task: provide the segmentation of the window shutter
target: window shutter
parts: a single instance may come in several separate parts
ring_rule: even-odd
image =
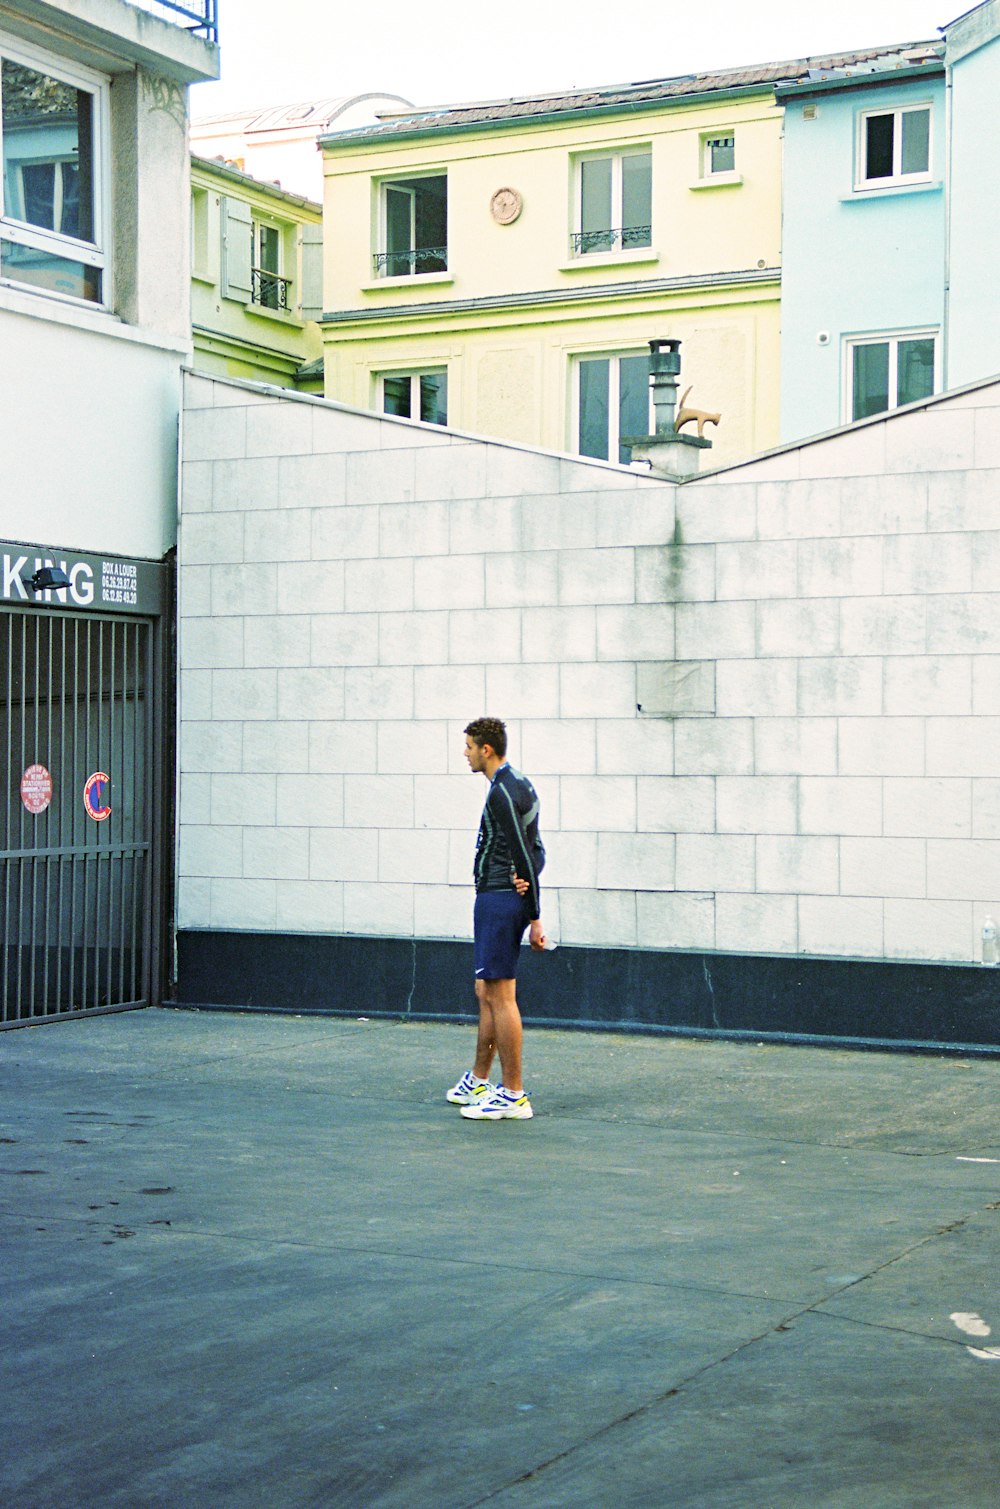
[[[320,321],[323,311],[323,229],[321,224],[306,223],[302,228],[302,253],[300,295],[301,317],[305,320]]]
[[[252,290],[251,269],[252,239],[252,218],[250,206],[244,202],[224,195],[221,202],[223,269],[222,289],[224,296],[246,303],[250,302]]]

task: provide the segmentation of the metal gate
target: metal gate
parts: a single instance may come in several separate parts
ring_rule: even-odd
[[[6,794],[0,806],[0,926],[2,958],[0,1027],[149,1004],[151,999],[154,944],[154,829],[158,766],[154,746],[154,639],[152,622],[128,616],[0,608],[0,693],[3,697],[0,745],[6,751]]]

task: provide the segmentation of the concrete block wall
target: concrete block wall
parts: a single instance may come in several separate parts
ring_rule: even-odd
[[[637,829],[638,775],[670,770],[673,740],[669,724],[636,721],[637,663],[673,657],[673,605],[660,600],[651,561],[674,531],[674,488],[628,471],[469,439],[449,432],[194,376],[187,385],[181,530],[179,922],[181,926],[464,937],[471,933],[471,856],[486,786],[465,765],[463,730],[470,718],[496,708],[509,724],[512,756],[537,780],[552,854],[546,897],[546,924],[561,937],[612,938],[623,890],[622,941],[635,943],[635,876],[645,868],[650,886],[673,884],[673,836]],[[560,882],[574,892],[562,919]]]
[[[228,382],[187,378],[181,542],[180,926],[461,938],[471,933],[471,854],[485,787],[462,760],[463,724],[484,710],[509,722],[512,760],[537,782],[550,858],[544,880],[546,926],[569,944],[967,961],[977,957],[982,916],[1000,909],[1000,590],[1000,389],[986,386],[677,488],[619,468],[517,448]]]

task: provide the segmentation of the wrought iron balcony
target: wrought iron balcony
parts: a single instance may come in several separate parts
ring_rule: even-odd
[[[376,277],[392,277],[443,271],[447,271],[447,247],[434,247],[379,253],[373,257]]]
[[[212,43],[218,44],[218,0],[188,0],[184,3],[177,3],[173,0],[130,0],[131,3],[165,20],[204,37]]]
[[[289,291],[291,280],[260,268],[251,268],[252,284],[251,302],[267,309],[289,311]]]
[[[649,247],[651,243],[651,225],[603,229],[572,234],[572,246],[574,255],[584,255],[595,252],[615,251],[641,247]]]

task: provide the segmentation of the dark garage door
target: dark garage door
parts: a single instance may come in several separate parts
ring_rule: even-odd
[[[153,623],[139,618],[0,607],[0,756],[6,760],[6,790],[0,806],[0,931],[2,955],[0,1026],[145,1005],[151,1000],[153,934],[153,835],[155,796],[160,787],[153,736]]]

